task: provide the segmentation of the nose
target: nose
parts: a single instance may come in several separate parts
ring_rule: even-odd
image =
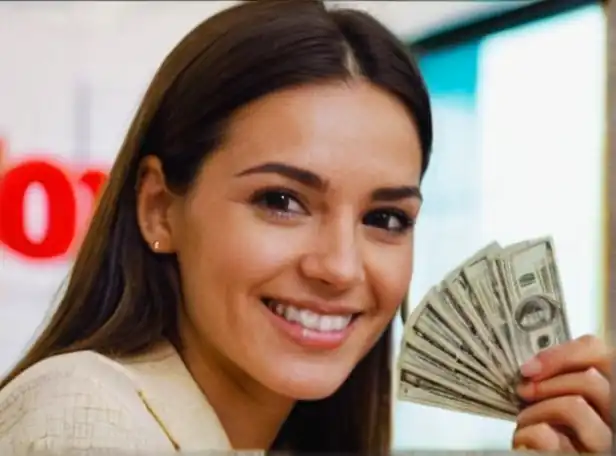
[[[301,263],[302,274],[306,277],[318,281],[337,291],[344,291],[365,281],[365,271],[363,259],[360,249],[355,225],[347,222],[327,227],[322,227],[311,242],[310,251],[303,256]]]

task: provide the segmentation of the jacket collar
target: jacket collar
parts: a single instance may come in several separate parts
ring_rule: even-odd
[[[146,407],[157,421],[177,451],[213,450],[231,451],[232,448],[228,438],[215,412],[196,383],[176,350],[170,342],[164,342],[146,354],[131,358],[118,360],[128,373],[137,386],[139,394]]]

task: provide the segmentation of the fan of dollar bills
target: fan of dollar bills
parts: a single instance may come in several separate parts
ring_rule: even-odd
[[[539,351],[569,340],[570,334],[552,238],[546,237],[520,242],[503,248],[496,241],[482,249],[445,277],[441,283],[432,287],[406,320],[398,364],[399,382],[398,399],[406,401],[495,418],[514,420],[522,405],[514,391],[519,378],[519,367]]]

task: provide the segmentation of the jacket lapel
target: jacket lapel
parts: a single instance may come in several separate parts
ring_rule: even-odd
[[[139,394],[146,407],[159,424],[177,451],[214,450],[232,451],[229,440],[215,412],[194,380],[174,347],[170,343],[166,342],[158,348],[144,355],[128,359],[118,360],[129,372],[138,389]]]

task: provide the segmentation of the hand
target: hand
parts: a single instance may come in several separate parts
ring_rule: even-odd
[[[564,452],[610,452],[612,443],[610,385],[612,355],[610,351],[602,341],[592,336],[584,336],[578,339],[545,350],[522,366],[521,373],[525,379],[518,389],[518,393],[523,400],[529,404],[518,415],[516,430],[513,437],[513,449]]]

